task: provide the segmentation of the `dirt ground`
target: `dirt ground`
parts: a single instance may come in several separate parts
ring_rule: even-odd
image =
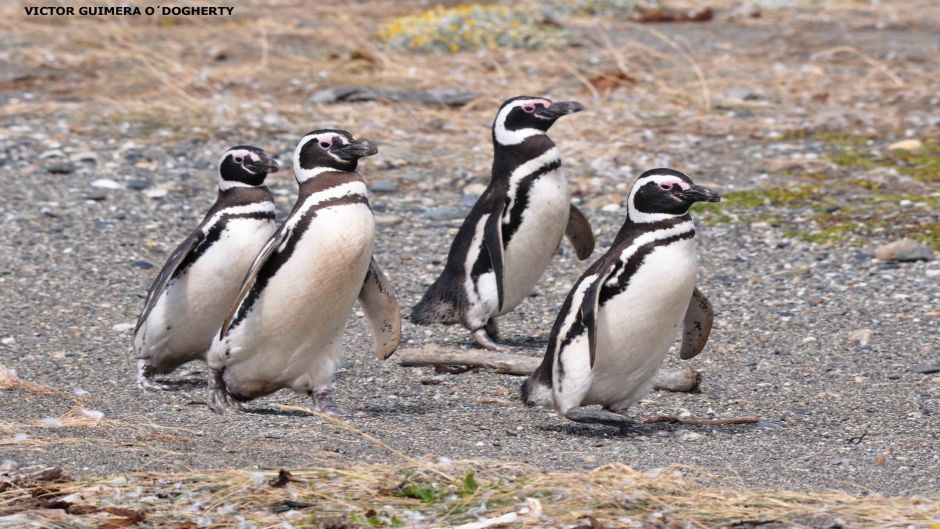
[[[385,19],[424,10],[427,2],[375,2],[313,7],[272,0],[238,8],[232,18],[28,19],[17,6],[4,6],[0,49],[0,365],[43,387],[0,386],[0,459],[8,467],[53,463],[80,477],[129,471],[344,466],[412,458],[522,461],[544,469],[581,470],[617,461],[645,471],[677,463],[700,466],[716,481],[730,486],[913,495],[940,491],[940,358],[940,263],[877,261],[875,248],[904,236],[940,252],[940,7],[933,2],[845,3],[773,8],[718,1],[711,21],[639,24],[625,16],[570,15],[554,21],[573,41],[566,47],[425,52],[384,48],[374,35]],[[717,323],[706,352],[689,363],[705,376],[698,394],[653,393],[633,410],[637,417],[665,414],[704,417],[758,415],[759,424],[717,427],[650,425],[626,436],[608,428],[572,424],[545,410],[526,409],[517,400],[519,377],[481,373],[450,375],[373,360],[370,336],[358,310],[346,330],[347,363],[336,382],[339,402],[367,413],[338,423],[282,407],[312,404],[285,391],[249,404],[245,413],[218,418],[204,406],[204,367],[193,364],[166,378],[172,391],[146,394],[135,387],[130,330],[158,268],[215,197],[213,164],[229,145],[256,143],[282,160],[306,130],[336,125],[378,142],[380,154],[361,164],[380,223],[377,255],[407,312],[436,275],[463,214],[489,175],[489,125],[501,100],[521,94],[580,100],[589,110],[560,121],[552,130],[577,201],[593,223],[600,252],[607,248],[626,214],[621,205],[632,177],[651,167],[674,167],[727,195],[725,203],[692,213],[699,222],[700,285],[717,309]],[[566,243],[527,303],[501,319],[502,334],[525,354],[541,356],[555,315],[569,288],[586,265]],[[386,101],[324,102],[321,90],[352,85],[402,90],[447,89],[474,93],[471,102],[453,107]],[[471,348],[469,335],[461,329],[405,324],[403,347],[434,343]],[[288,170],[269,179],[283,217],[297,194]],[[903,140],[920,142],[910,151],[890,147]]]

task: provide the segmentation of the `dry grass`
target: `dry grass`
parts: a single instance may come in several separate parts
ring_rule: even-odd
[[[353,468],[318,468],[295,470],[289,473],[230,471],[177,474],[130,474],[75,482],[27,485],[0,493],[0,514],[19,513],[18,521],[43,526],[100,526],[133,516],[145,518],[146,527],[336,527],[345,522],[353,526],[399,526],[428,527],[460,524],[509,515],[502,520],[531,525],[562,525],[579,523],[587,527],[712,527],[776,522],[815,527],[838,520],[851,527],[935,527],[940,521],[940,498],[903,498],[861,497],[835,492],[810,494],[781,491],[747,491],[709,487],[698,469],[675,467],[644,474],[623,465],[607,465],[586,473],[542,472],[523,465],[467,461],[429,466],[372,465]],[[450,482],[439,477],[443,473],[460,477]],[[42,503],[55,509],[38,508]]]

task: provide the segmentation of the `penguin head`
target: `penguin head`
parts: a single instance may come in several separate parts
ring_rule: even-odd
[[[635,182],[628,199],[628,213],[630,220],[637,223],[656,222],[685,215],[690,207],[697,202],[720,202],[719,194],[709,189],[696,185],[686,174],[670,169],[660,168],[644,172]]]
[[[223,154],[219,164],[219,189],[226,190],[235,187],[255,187],[263,185],[267,174],[280,170],[277,162],[268,156],[264,150],[257,147],[245,145],[240,145],[231,148]]]
[[[556,120],[562,116],[583,110],[584,106],[575,101],[553,102],[545,98],[522,96],[518,96],[510,99],[503,103],[498,112],[493,124],[493,140],[496,144],[506,146],[519,144],[529,137],[546,133]]]
[[[357,140],[347,131],[335,129],[322,129],[309,132],[300,141],[295,150],[293,162],[295,175],[300,184],[323,172],[330,171],[339,171],[348,172],[355,171],[360,158],[376,154],[378,151],[375,145],[367,140]]]

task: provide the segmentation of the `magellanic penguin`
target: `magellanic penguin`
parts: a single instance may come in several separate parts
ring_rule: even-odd
[[[654,169],[641,174],[629,194],[627,218],[610,249],[586,270],[570,291],[554,324],[542,363],[522,386],[522,397],[525,404],[552,407],[570,420],[623,426],[630,423],[623,413],[652,389],[654,378],[669,348],[683,323],[680,357],[686,359],[696,356],[706,344],[712,325],[712,306],[696,287],[697,255],[694,238],[696,231],[687,209],[697,201],[718,202],[718,193],[694,184],[684,173],[668,169]],[[577,409],[589,405],[601,405],[605,410]]]
[[[377,355],[383,360],[393,353],[400,342],[401,320],[394,293],[373,258],[375,224],[364,180],[356,171],[358,159],[378,153],[375,146],[342,130],[322,129],[305,134],[294,151],[293,169],[300,188],[297,202],[282,227],[269,240],[254,261],[229,314],[215,338],[208,357],[210,372],[208,404],[216,413],[239,409],[238,402],[260,397],[286,387],[313,397],[317,410],[339,414],[343,411],[331,399],[331,383],[342,357],[342,334],[357,297],[373,328]]]
[[[581,260],[589,257],[594,247],[594,239],[587,218],[572,204],[569,186],[561,170],[560,152],[546,132],[559,117],[583,110],[582,104],[575,102],[552,102],[545,98],[515,97],[502,104],[492,126],[494,153],[491,180],[463,223],[452,243],[444,270],[426,292],[411,314],[411,320],[418,324],[461,324],[469,330],[478,344],[491,350],[507,350],[496,342],[496,317],[511,311],[527,297],[549,264],[566,233]]]
[[[137,383],[141,388],[156,390],[165,388],[153,380],[153,375],[166,373],[191,360],[204,359],[215,334],[228,313],[254,257],[276,229],[275,206],[271,193],[264,184],[267,174],[278,171],[278,165],[260,148],[249,146],[237,146],[230,149],[222,156],[219,166],[218,197],[200,224],[172,253],[149,290],[134,331],[134,349],[137,360]]]

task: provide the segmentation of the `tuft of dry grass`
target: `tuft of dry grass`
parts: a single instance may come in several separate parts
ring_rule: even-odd
[[[138,473],[63,483],[26,483],[0,494],[0,515],[15,515],[24,527],[75,526],[100,526],[133,517],[152,527],[323,527],[328,526],[429,527],[476,523],[477,528],[497,520],[530,526],[578,524],[587,527],[707,527],[779,523],[800,526],[839,523],[855,527],[930,527],[940,524],[940,496],[919,498],[861,497],[839,492],[805,493],[786,491],[752,491],[710,487],[699,469],[677,466],[646,474],[620,464],[603,466],[586,473],[544,472],[519,464],[465,461],[421,466],[372,465],[348,468],[312,468],[278,472],[228,471],[164,474]],[[443,473],[460,477],[449,481],[440,477]]]

